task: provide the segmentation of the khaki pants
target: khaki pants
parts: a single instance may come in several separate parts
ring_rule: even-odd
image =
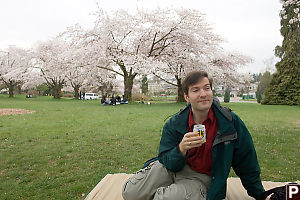
[[[180,171],[176,173],[171,172],[164,167],[159,161],[155,161],[150,164],[145,168],[140,170],[133,176],[127,180],[123,187],[122,195],[125,200],[192,200],[201,200],[206,199],[206,195],[210,184],[210,176],[196,172],[187,165]]]

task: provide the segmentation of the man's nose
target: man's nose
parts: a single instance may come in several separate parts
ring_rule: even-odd
[[[199,92],[199,94],[201,97],[206,96],[206,92],[202,89],[200,89]]]

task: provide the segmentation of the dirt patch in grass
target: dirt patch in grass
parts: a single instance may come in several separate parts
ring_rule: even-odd
[[[31,114],[35,112],[36,111],[31,110],[19,109],[14,109],[8,108],[6,109],[0,109],[0,116],[9,115],[25,114]]]
[[[300,125],[300,119],[299,119],[294,122],[299,125]]]
[[[297,129],[300,129],[300,120],[296,120],[295,123]]]
[[[296,120],[291,122],[294,126],[295,124],[298,129],[300,126],[300,119],[296,119]]]

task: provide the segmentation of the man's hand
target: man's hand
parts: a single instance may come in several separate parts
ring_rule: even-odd
[[[188,150],[193,148],[198,147],[202,145],[203,141],[204,138],[202,136],[198,136],[197,132],[189,132],[185,134],[182,140],[179,145],[179,148],[184,157],[185,156]]]

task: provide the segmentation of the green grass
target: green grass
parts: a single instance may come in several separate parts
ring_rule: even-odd
[[[0,108],[21,108],[37,111],[33,114],[0,116],[0,199],[83,199],[106,174],[123,172],[133,173],[141,167],[146,160],[156,155],[163,125],[166,118],[184,107],[185,103],[155,103],[148,105],[135,103],[127,105],[107,106],[101,106],[99,101],[83,101],[68,99],[55,100],[50,97],[41,97],[26,99],[22,94],[10,100],[6,95],[0,95]],[[242,118],[252,134],[261,167],[263,180],[282,181],[290,181],[299,180],[299,165],[300,106],[268,106],[249,103],[231,103],[225,105],[231,108]]]

